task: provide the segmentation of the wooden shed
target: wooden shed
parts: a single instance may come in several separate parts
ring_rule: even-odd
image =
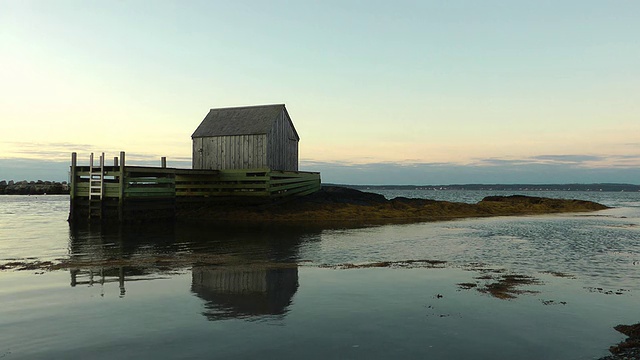
[[[211,109],[192,136],[193,145],[192,168],[220,170],[231,169],[251,169],[270,168],[271,170],[298,171],[298,149],[299,137],[284,104],[268,105]]]

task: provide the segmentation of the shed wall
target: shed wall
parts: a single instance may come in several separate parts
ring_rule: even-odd
[[[192,270],[193,283],[205,287],[209,290],[225,293],[242,293],[267,292],[268,288],[267,279],[267,270],[251,270],[247,269],[229,270],[222,270],[218,269],[197,267]]]
[[[267,162],[267,142],[266,135],[263,134],[253,135],[217,136],[211,137],[193,138],[192,169],[247,169],[264,168],[269,166]]]
[[[268,135],[267,154],[267,163],[270,168],[274,170],[294,171],[298,171],[298,140],[286,111],[282,111],[274,123]]]

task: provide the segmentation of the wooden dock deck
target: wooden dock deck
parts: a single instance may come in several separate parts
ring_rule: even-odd
[[[210,170],[170,168],[166,167],[166,159],[162,158],[161,167],[137,166],[125,165],[125,153],[121,152],[119,158],[115,157],[112,165],[105,165],[104,152],[99,158],[98,165],[94,164],[93,154],[91,154],[89,165],[77,165],[77,153],[72,154],[70,173],[70,221],[116,221],[123,222],[175,218],[177,205],[194,202],[225,203],[262,203],[293,196],[303,196],[320,190],[320,174],[316,172],[288,171],[278,171],[267,168],[254,169]]]

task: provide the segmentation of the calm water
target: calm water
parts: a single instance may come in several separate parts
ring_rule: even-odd
[[[61,270],[0,270],[0,359],[151,358],[325,358],[540,359],[593,359],[606,355],[608,347],[624,338],[611,328],[617,324],[640,322],[640,193],[572,192],[524,192],[525,195],[594,200],[616,208],[595,213],[521,217],[503,217],[349,229],[319,229],[288,227],[242,228],[238,227],[165,225],[142,228],[70,228],[66,222],[69,199],[65,196],[0,196],[0,264],[49,262],[60,264]],[[379,191],[386,196],[424,197],[452,201],[476,202],[486,195],[511,195],[512,193],[469,191]],[[482,290],[508,274],[531,276],[532,283],[520,285],[505,300]],[[386,267],[370,267],[376,262],[388,262]],[[407,260],[431,260],[413,264]],[[476,287],[462,288],[462,282]]]

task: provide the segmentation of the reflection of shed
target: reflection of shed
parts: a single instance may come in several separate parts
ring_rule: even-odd
[[[205,316],[211,320],[217,320],[233,318],[244,318],[256,316],[277,315],[285,314],[298,287],[298,273],[296,267],[286,268],[260,268],[256,269],[248,267],[231,268],[201,267],[194,267],[192,271],[192,291],[201,298],[207,301]]]
[[[298,147],[299,137],[295,129],[284,104],[212,109],[210,111],[192,135],[193,145],[192,169],[212,169],[216,170],[235,169],[249,169],[268,168],[272,170],[293,171],[298,171]]]

